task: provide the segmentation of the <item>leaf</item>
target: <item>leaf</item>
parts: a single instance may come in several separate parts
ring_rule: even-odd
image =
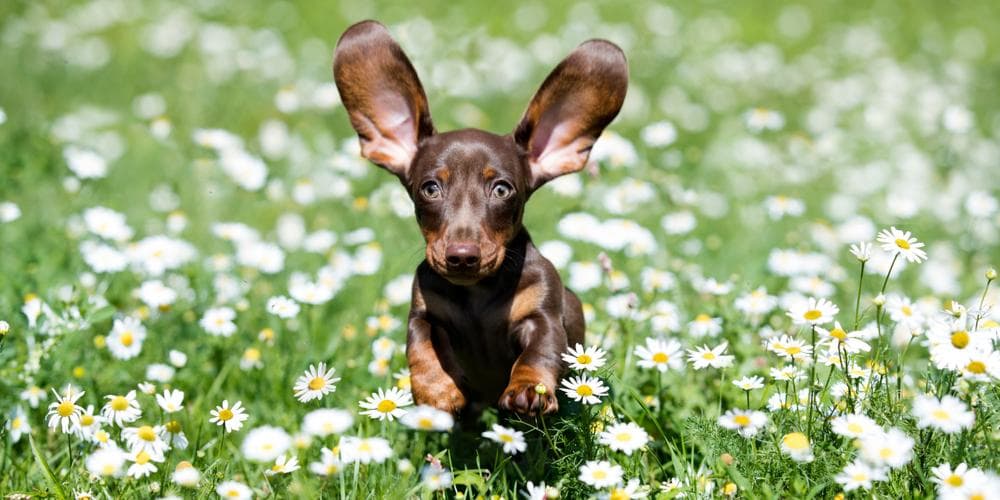
[[[481,474],[486,469],[472,469],[458,472],[453,475],[453,484],[475,487],[477,491],[481,492],[485,490],[485,482]]]
[[[67,498],[66,494],[62,487],[61,483],[57,479],[48,463],[38,448],[31,434],[29,432],[28,436],[31,449],[37,464],[40,466],[45,476],[47,481],[54,491],[57,497],[63,500]]]

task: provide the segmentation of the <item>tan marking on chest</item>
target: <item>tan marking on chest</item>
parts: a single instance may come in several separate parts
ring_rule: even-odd
[[[539,284],[534,284],[516,293],[512,300],[509,317],[509,321],[513,323],[517,322],[540,309],[544,298],[544,287]]]

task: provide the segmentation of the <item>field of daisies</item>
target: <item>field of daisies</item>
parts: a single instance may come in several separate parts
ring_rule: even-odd
[[[165,0],[14,0],[0,7],[0,264],[0,495],[4,498],[604,498],[1000,498],[1000,203],[1000,37],[991,3],[817,1],[796,4],[741,2],[576,2],[571,0],[484,3]],[[558,414],[530,420],[488,410],[479,421],[463,421],[412,401],[404,350],[411,275],[424,253],[411,202],[395,178],[362,160],[329,70],[333,44],[350,22],[374,17],[388,25],[421,74],[439,130],[475,126],[499,133],[510,131],[546,73],[577,44],[593,36],[614,40],[629,56],[631,83],[623,112],[594,148],[587,171],[555,181],[534,196],[524,220],[536,243],[586,304],[587,344],[568,347]]]

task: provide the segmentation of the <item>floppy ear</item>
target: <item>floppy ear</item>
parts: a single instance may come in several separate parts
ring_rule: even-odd
[[[580,45],[555,68],[537,91],[514,133],[514,139],[528,154],[532,177],[532,190],[555,177],[581,170],[586,164],[591,148],[603,130],[614,118],[620,110],[627,90],[628,70],[624,54],[618,46],[605,40],[590,40]]]
[[[426,96],[412,64],[384,26],[374,21],[362,21],[348,28],[337,43],[333,65],[334,78],[351,123],[359,137],[363,156],[406,180],[409,168],[421,140],[434,132]]]

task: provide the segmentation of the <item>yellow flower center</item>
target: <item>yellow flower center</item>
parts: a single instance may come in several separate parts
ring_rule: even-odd
[[[661,364],[667,363],[671,357],[665,353],[661,352],[657,352],[652,356],[652,360],[656,363]]]
[[[125,397],[121,396],[115,396],[111,401],[110,407],[115,411],[123,411],[127,409],[129,405],[128,401]]]
[[[842,329],[838,328],[834,328],[834,329],[830,331],[830,336],[839,340],[843,341],[847,339],[847,333]]]
[[[180,423],[175,420],[170,420],[165,426],[167,431],[172,434],[176,434],[180,432],[182,428]]]
[[[968,498],[971,500],[986,500],[986,498],[985,494],[979,493],[973,493],[975,494],[971,494]]]
[[[505,443],[510,443],[514,441],[514,439],[512,435],[508,434],[500,434],[499,437],[500,441],[504,442]]]
[[[800,347],[796,346],[790,346],[786,348],[786,350],[787,354],[791,356],[801,353],[802,349]]]
[[[980,361],[972,361],[967,365],[966,370],[974,374],[981,375],[986,372],[986,364]]]
[[[95,419],[93,415],[88,414],[84,414],[81,418],[81,425],[84,426],[89,426],[93,424]]]
[[[431,419],[426,417],[425,417],[418,420],[418,427],[422,429],[430,429],[433,427],[433,423]]]
[[[115,473],[116,469],[115,468],[112,464],[105,464],[102,469],[102,471],[103,475],[108,476],[109,476]]]
[[[411,380],[410,376],[403,376],[398,379],[396,386],[400,389],[405,390],[411,388]]]
[[[222,408],[218,413],[218,420],[223,421],[227,421],[233,418],[234,416],[233,412],[227,408]]]
[[[890,448],[882,448],[879,452],[879,456],[883,459],[887,459],[893,456],[894,454],[893,450]]]
[[[68,417],[74,413],[75,407],[74,403],[68,400],[60,403],[57,407],[57,413],[62,417]]]
[[[715,356],[714,352],[708,351],[710,352],[705,352],[702,356],[703,359],[708,360],[712,360],[716,359],[716,354]]]
[[[23,419],[20,417],[16,417],[12,420],[11,424],[12,430],[16,430],[20,429],[23,423]]]
[[[857,482],[863,482],[868,480],[868,475],[862,472],[863,473],[856,473],[852,475],[852,479]]]
[[[963,330],[959,330],[952,333],[951,338],[951,343],[954,347],[959,349],[963,349],[968,345],[970,340],[968,332]]]
[[[956,474],[952,474],[944,481],[949,485],[955,487],[961,487],[964,483],[962,476]]]
[[[607,472],[603,470],[595,470],[592,474],[593,479],[602,480],[606,478],[607,478]]]
[[[899,238],[895,239],[895,244],[901,249],[906,250],[910,249],[910,244],[907,240]]]
[[[576,391],[579,395],[584,397],[593,395],[593,389],[589,385],[585,384],[580,384],[576,389]]]
[[[226,496],[233,498],[235,498],[240,497],[241,493],[240,491],[234,488],[235,489],[231,489],[226,492]]]
[[[609,496],[609,500],[627,500],[631,498],[627,492],[620,488],[616,488],[611,491]]]
[[[583,365],[587,365],[591,363],[593,361],[591,356],[587,354],[582,354],[578,356],[577,356],[576,360],[578,364]]]
[[[141,426],[137,432],[137,436],[142,440],[150,442],[156,440],[156,434],[151,426]]]
[[[907,306],[903,306],[901,307],[901,311],[906,317],[912,316],[912,311],[911,307]]]
[[[397,407],[396,403],[391,400],[385,399],[380,402],[377,406],[377,410],[382,413],[389,413],[396,409]]]
[[[248,361],[254,362],[260,360],[261,356],[261,351],[256,348],[247,348],[244,353],[244,359]]]
[[[788,449],[798,451],[807,449],[809,446],[809,441],[805,434],[798,432],[794,432],[788,434],[783,437],[782,442]]]
[[[950,414],[942,409],[938,409],[932,412],[932,416],[936,419],[942,421],[946,421],[950,419]]]
[[[311,380],[308,384],[309,389],[315,391],[322,390],[326,385],[326,379],[320,376],[317,376]]]
[[[811,321],[819,319],[822,315],[821,311],[814,309],[812,309],[807,311],[803,314],[803,318],[807,320]]]
[[[739,414],[733,417],[733,422],[742,427],[748,426],[751,422],[750,418],[746,415]]]
[[[698,315],[697,315],[695,319],[696,322],[702,323],[711,321],[711,317],[707,314],[702,313]]]
[[[122,345],[126,346],[126,347],[130,346],[134,343],[134,339],[133,335],[130,331],[126,331],[121,334],[120,338]]]
[[[151,458],[149,454],[145,451],[140,451],[136,456],[135,462],[140,465],[145,464],[149,462]]]
[[[363,440],[358,446],[359,451],[367,453],[372,451],[372,448],[370,444],[367,440]]]
[[[861,434],[864,430],[862,425],[858,423],[854,422],[850,422],[847,426],[848,431],[855,434]]]

